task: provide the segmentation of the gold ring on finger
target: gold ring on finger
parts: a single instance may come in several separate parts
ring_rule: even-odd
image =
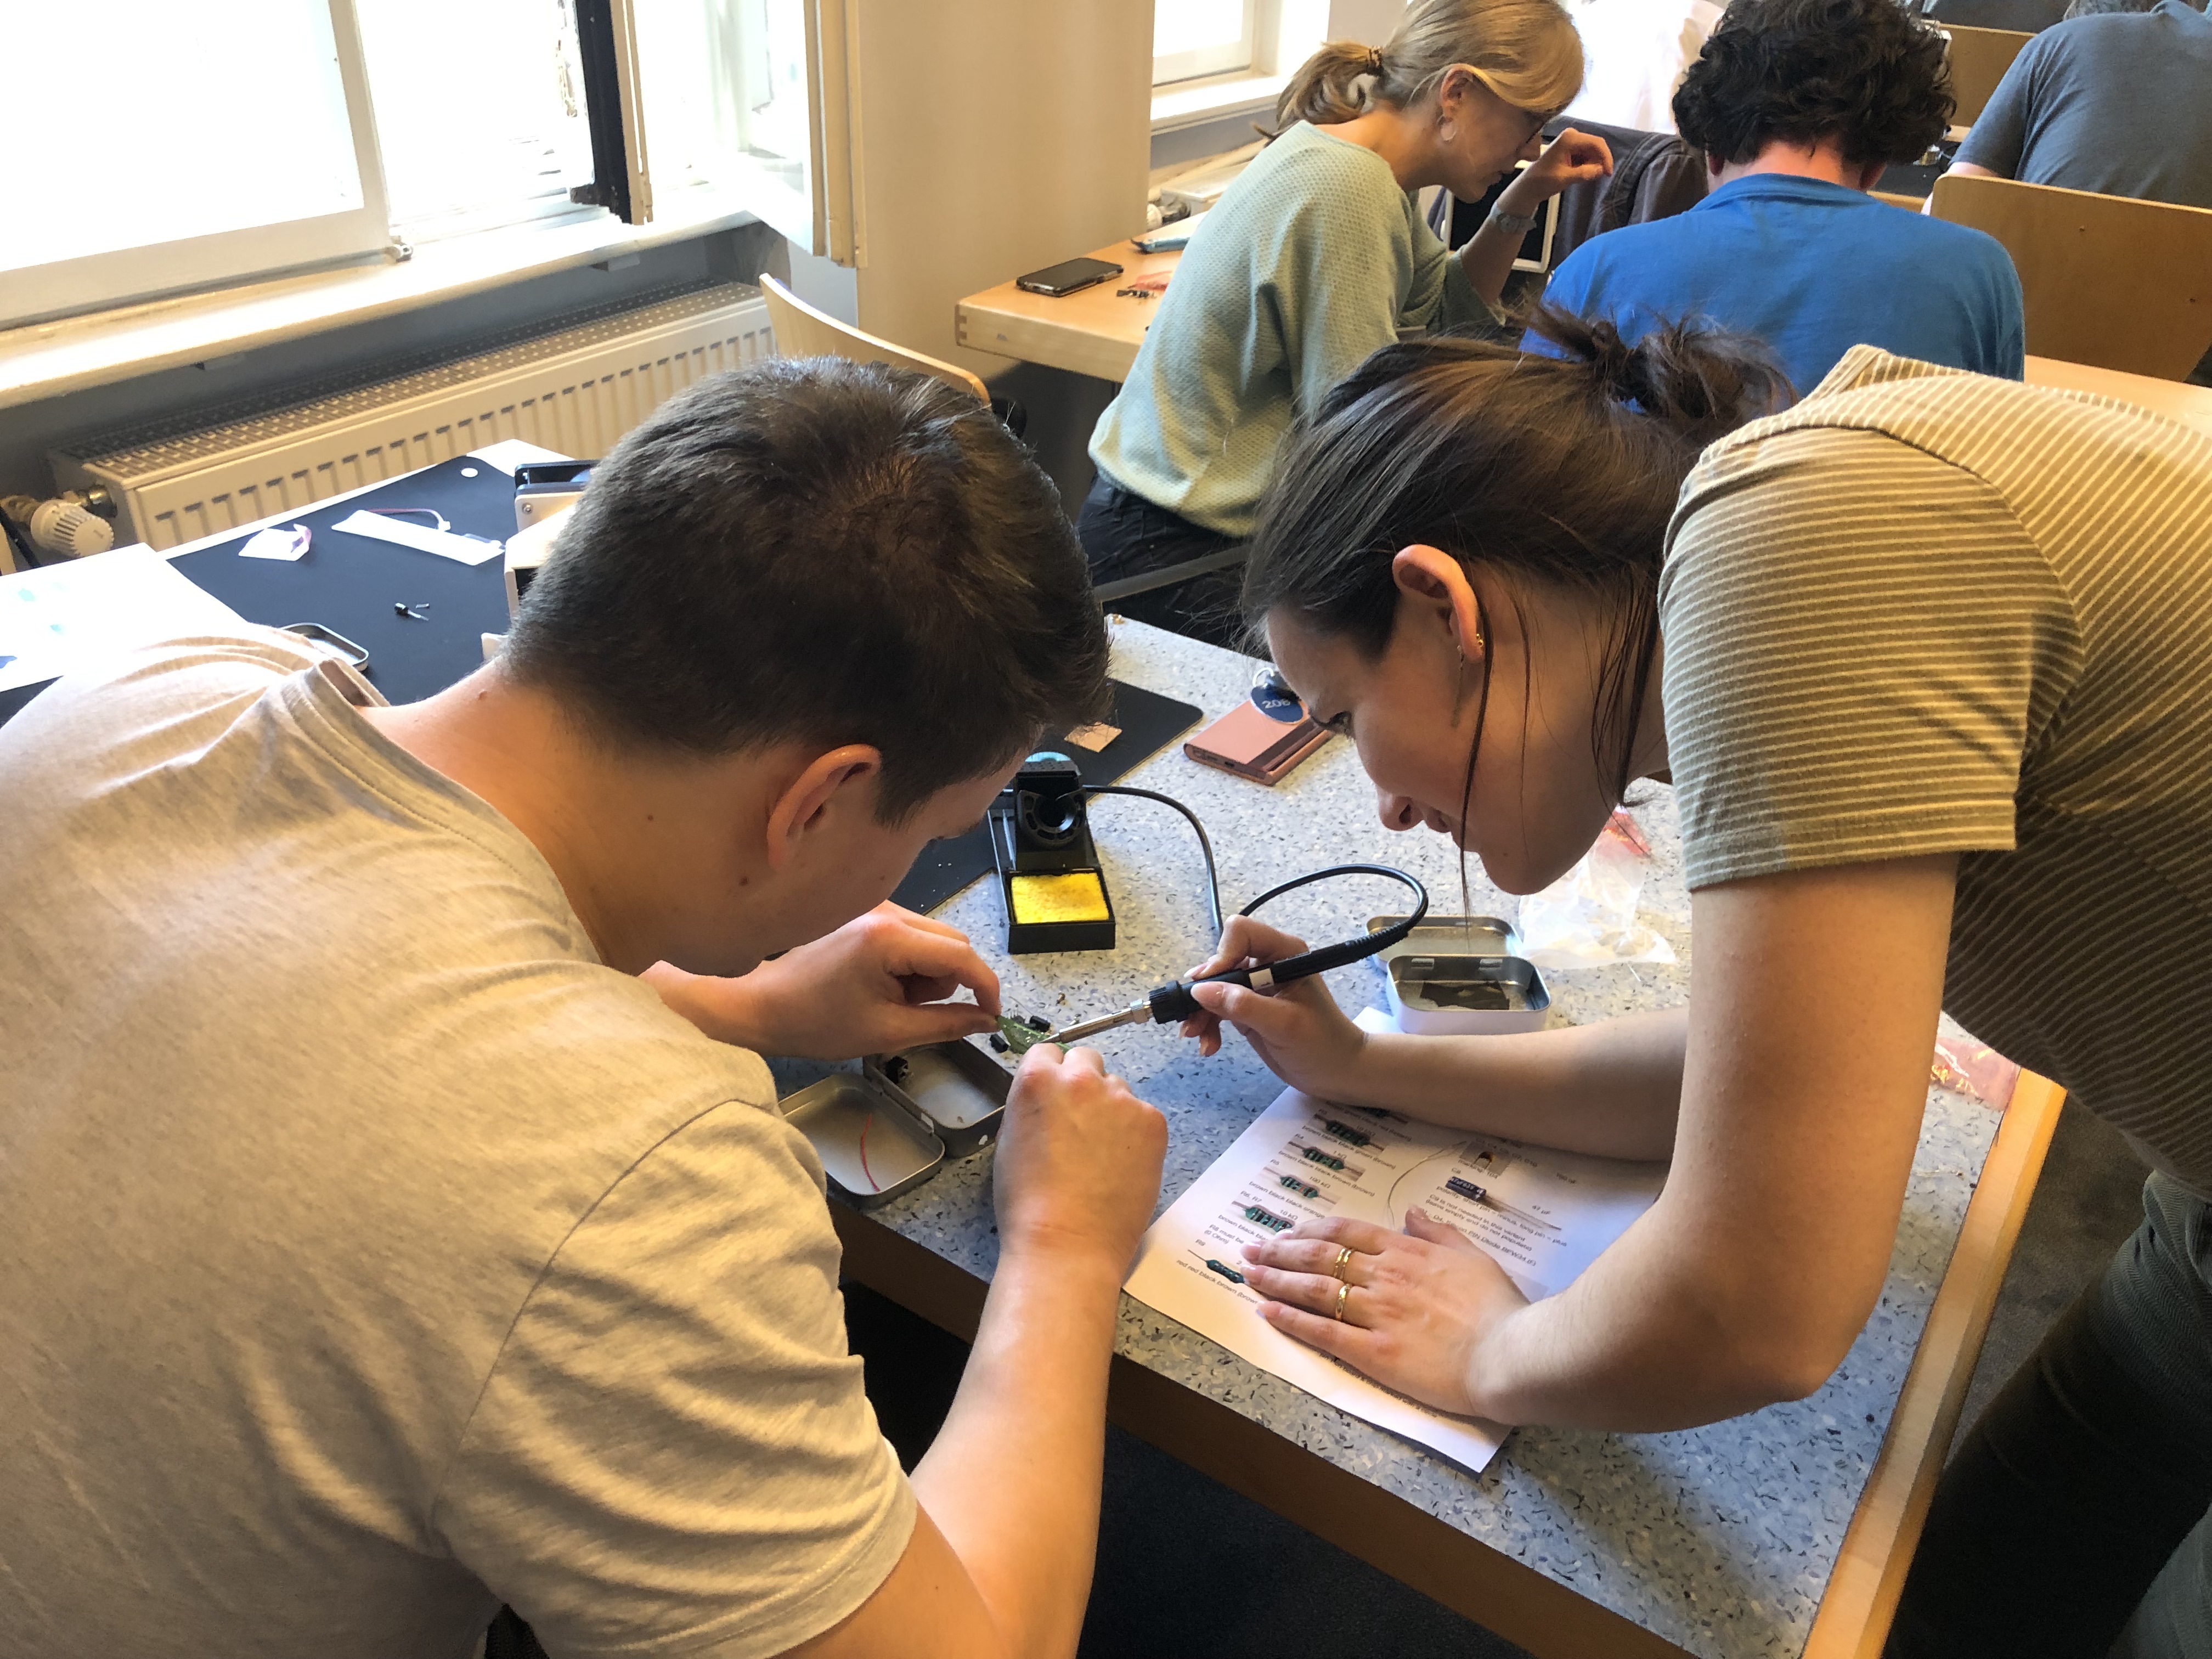
[[[1349,1292],[1352,1288],[1348,1282],[1341,1283],[1334,1302],[1334,1318],[1340,1323],[1346,1319],[1346,1306]]]
[[[1348,1285],[1345,1271],[1347,1264],[1355,1253],[1352,1247],[1345,1246],[1340,1248],[1335,1257],[1330,1270],[1332,1276]]]

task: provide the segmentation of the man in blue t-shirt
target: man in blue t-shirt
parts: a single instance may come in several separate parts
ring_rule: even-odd
[[[1944,132],[1954,108],[1940,37],[1891,0],[1736,0],[1673,100],[1680,135],[1705,154],[1714,188],[1698,207],[1673,218],[1621,228],[1591,239],[1561,264],[1543,298],[1587,319],[1608,319],[1630,342],[1665,322],[1701,319],[1764,341],[1802,395],[1810,392],[1852,345],[1865,343],[1917,360],[2019,380],[2025,369],[2021,287],[2006,250],[1988,234],[1877,202],[1866,193],[1888,164],[1912,161]]]
[[[2030,183],[2212,209],[2212,18],[2182,0],[2162,0],[2147,11],[2074,16],[2038,34],[2021,51],[1960,149],[1951,170],[1960,174],[1992,174]]]

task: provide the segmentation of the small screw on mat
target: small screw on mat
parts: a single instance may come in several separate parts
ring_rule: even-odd
[[[418,602],[412,605],[401,602],[394,602],[393,608],[396,615],[404,618],[414,620],[427,620],[425,614],[429,607],[428,602]]]

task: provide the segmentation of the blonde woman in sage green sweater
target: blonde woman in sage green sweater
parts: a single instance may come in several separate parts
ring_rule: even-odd
[[[1522,235],[1542,202],[1572,183],[1610,172],[1612,157],[1601,139],[1570,131],[1540,149],[1539,129],[1577,93],[1583,76],[1582,43],[1558,0],[1417,0],[1384,47],[1331,42],[1294,75],[1278,104],[1279,134],[1229,190],[1190,242],[1124,386],[1101,418],[1090,448],[1098,472],[1078,529],[1103,597],[1122,611],[1185,627],[1218,602],[1233,575],[1205,575],[1237,563],[1280,441],[1294,420],[1373,350],[1411,332],[1491,318]],[[1502,195],[1491,218],[1455,257],[1419,218],[1415,193],[1438,184],[1464,200],[1480,197],[1521,158],[1534,162]],[[1200,580],[1148,593],[1158,616],[1121,597],[1188,563]]]

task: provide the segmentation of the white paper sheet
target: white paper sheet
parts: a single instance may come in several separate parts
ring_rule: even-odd
[[[1476,1472],[1485,1468],[1509,1431],[1498,1425],[1439,1413],[1391,1392],[1268,1326],[1257,1314],[1258,1294],[1207,1267],[1209,1259],[1241,1270],[1241,1247],[1279,1231],[1248,1213],[1255,1208],[1288,1223],[1340,1215],[1402,1230],[1407,1209],[1416,1206],[1459,1228],[1503,1265],[1526,1294],[1538,1298],[1565,1285],[1657,1198],[1665,1168],[1556,1152],[1329,1103],[1287,1090],[1149,1230],[1126,1288],[1134,1298],[1219,1343],[1242,1358],[1363,1419],[1411,1439]],[[1474,1201],[1446,1189],[1454,1176],[1485,1189],[1487,1201]]]
[[[257,532],[238,550],[238,556],[284,562],[296,562],[310,550],[311,539],[305,526],[295,524],[287,526],[270,526]]]
[[[511,477],[520,465],[531,463],[565,461],[573,458],[522,440],[511,439],[499,441],[469,453],[471,459],[483,461]]]
[[[332,526],[333,531],[378,539],[446,557],[465,564],[476,565],[502,555],[504,543],[444,531],[410,519],[358,509]]]
[[[164,556],[141,544],[0,578],[0,690],[11,690],[77,671],[104,659],[161,641],[198,635],[234,633],[250,626],[235,611],[174,569]]]

